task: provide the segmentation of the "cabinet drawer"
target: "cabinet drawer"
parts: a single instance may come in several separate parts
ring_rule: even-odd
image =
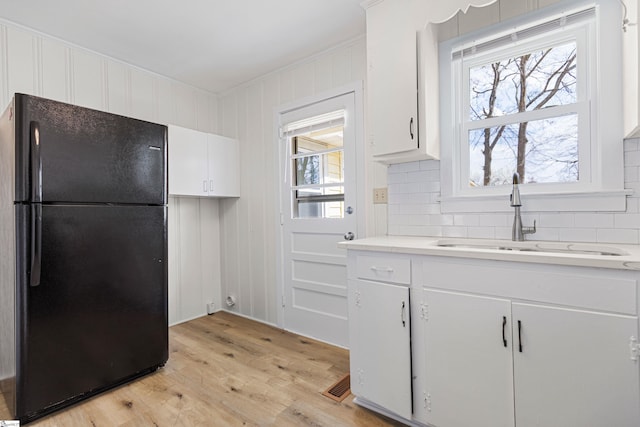
[[[356,260],[357,278],[399,284],[410,285],[411,281],[411,267],[410,259],[406,258],[364,256],[360,255]]]
[[[517,263],[485,262],[460,262],[459,260],[439,261],[424,261],[423,267],[424,286],[442,289],[475,293],[510,298],[628,314],[637,315],[636,293],[637,279],[623,271],[604,271],[600,269],[581,268],[541,265],[537,267]]]

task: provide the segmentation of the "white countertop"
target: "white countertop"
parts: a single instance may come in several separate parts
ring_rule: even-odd
[[[339,247],[354,250],[423,255],[457,257],[506,261],[617,269],[630,270],[640,270],[640,245],[602,244],[594,244],[571,242],[534,241],[516,242],[505,240],[471,239],[436,237],[380,236],[337,243]],[[596,251],[619,254],[617,255],[603,255],[590,253]]]

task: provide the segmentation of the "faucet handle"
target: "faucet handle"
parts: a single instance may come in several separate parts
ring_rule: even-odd
[[[525,234],[532,234],[536,233],[536,220],[534,220],[533,225],[533,227],[522,227],[522,233]]]

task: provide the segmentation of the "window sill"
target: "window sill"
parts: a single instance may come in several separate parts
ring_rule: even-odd
[[[521,190],[522,210],[531,212],[626,212],[626,196],[633,194],[633,190],[629,189],[606,191],[574,193],[528,194]],[[509,194],[490,195],[457,196],[441,197],[441,213],[475,213],[498,212],[509,212],[513,210],[509,203]]]

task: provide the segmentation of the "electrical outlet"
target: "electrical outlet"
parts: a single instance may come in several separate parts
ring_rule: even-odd
[[[375,188],[374,191],[374,204],[387,204],[387,188],[385,187],[383,188]]]

